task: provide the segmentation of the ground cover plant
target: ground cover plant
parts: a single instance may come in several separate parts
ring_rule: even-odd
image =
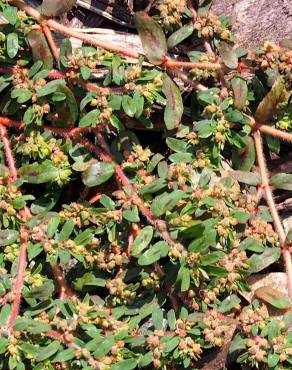
[[[235,47],[227,18],[219,18],[209,12],[210,1],[201,2],[201,7],[185,0],[153,0],[146,9],[135,14],[135,23],[146,55],[105,43],[62,25],[57,17],[76,3],[69,1],[44,1],[38,10],[20,0],[2,1],[0,5],[0,13],[6,20],[0,31],[0,195],[0,368],[13,370],[92,369],[219,369],[228,368],[290,369],[292,364],[291,305],[292,291],[291,234],[284,231],[272,194],[275,189],[292,190],[292,175],[280,172],[270,177],[266,169],[265,154],[280,152],[292,142],[291,73],[292,59],[291,40],[284,40],[280,46],[267,41],[255,51]],[[244,295],[249,289],[248,279],[259,273],[286,272],[287,295],[270,285],[256,289],[252,303]],[[83,41],[81,49],[72,50],[69,36]],[[52,31],[61,33],[64,37],[58,50]],[[189,40],[199,40],[204,47],[197,51]],[[187,58],[178,56],[180,45],[187,49]],[[97,75],[99,68],[106,73]]]

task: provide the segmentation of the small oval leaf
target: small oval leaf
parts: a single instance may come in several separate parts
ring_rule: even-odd
[[[165,109],[164,114],[164,118],[165,124],[168,130],[171,130],[178,127],[180,123],[183,112],[183,102],[181,94],[179,89],[175,83],[167,76],[165,76],[163,82],[163,86],[162,90],[165,95],[167,100]]]
[[[148,60],[152,63],[156,65],[162,64],[163,59],[167,52],[167,45],[166,41],[165,36],[162,29],[157,22],[156,22],[149,16],[143,12],[137,12],[134,17],[136,26],[142,43],[145,54]]]

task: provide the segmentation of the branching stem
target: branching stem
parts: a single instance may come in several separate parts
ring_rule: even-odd
[[[276,208],[271,189],[269,185],[269,180],[264,157],[263,151],[263,147],[260,132],[257,130],[254,134],[254,138],[256,150],[259,169],[262,181],[262,187],[265,193],[266,200],[270,210],[273,219],[274,225],[279,237],[280,245],[282,249],[284,262],[285,264],[287,274],[288,286],[288,290],[291,303],[292,301],[292,262],[290,250],[286,248],[285,244],[286,240],[286,235]]]

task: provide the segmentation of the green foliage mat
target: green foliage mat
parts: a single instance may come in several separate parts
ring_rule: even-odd
[[[0,29],[0,290],[0,369],[21,370],[83,369],[120,370],[143,369],[221,369],[237,361],[243,369],[290,369],[292,364],[291,299],[292,290],[291,234],[285,235],[272,195],[274,189],[292,190],[292,174],[279,173],[269,178],[265,165],[264,153],[281,154],[280,141],[292,142],[291,73],[292,59],[291,40],[283,40],[280,47],[268,41],[256,52],[234,47],[227,17],[219,18],[209,13],[211,1],[203,1],[201,8],[194,8],[191,1],[154,1],[147,11],[136,13],[135,19],[145,55],[104,43],[63,26],[49,16],[58,16],[71,8],[76,1],[44,1],[39,11],[16,0],[0,2],[0,13],[7,21]],[[252,303],[242,297],[249,288],[249,276],[256,277],[259,272],[286,271],[288,291],[283,292],[272,286],[263,286],[254,291]],[[56,47],[51,30],[83,40],[82,48],[73,51],[69,37],[63,40],[60,51]],[[200,39],[206,48],[199,51],[192,48],[192,42]],[[188,49],[184,58],[174,59],[169,56]],[[96,73],[101,69],[107,73],[97,80]]]

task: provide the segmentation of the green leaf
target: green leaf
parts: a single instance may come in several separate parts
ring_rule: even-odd
[[[5,246],[9,245],[13,243],[17,240],[19,236],[19,232],[15,230],[11,230],[7,229],[5,230],[0,230],[0,246]]]
[[[266,123],[272,118],[279,103],[283,102],[286,98],[287,93],[285,87],[285,83],[282,77],[278,77],[274,83],[271,89],[268,93],[263,99],[258,106],[254,116],[255,120],[259,123]]]
[[[66,85],[66,83],[64,79],[58,79],[49,82],[45,85],[38,89],[37,90],[36,92],[38,97],[43,97],[58,91],[61,93]]]
[[[170,329],[171,330],[175,330],[176,326],[176,319],[175,312],[172,308],[171,310],[167,312],[167,315],[168,325]]]
[[[279,363],[280,359],[280,358],[279,354],[275,353],[269,353],[268,356],[267,361],[269,368],[273,368]]]
[[[135,118],[139,118],[142,115],[144,106],[144,98],[139,92],[135,92],[133,96],[133,102],[135,105]]]
[[[164,337],[166,340],[164,344],[163,352],[167,354],[168,353],[172,352],[178,345],[180,341],[180,338],[177,336],[173,336],[175,337]]]
[[[241,303],[241,301],[239,297],[237,295],[233,294],[223,300],[219,307],[219,312],[224,313],[228,312],[229,311],[233,308]]]
[[[7,324],[8,319],[10,315],[11,310],[11,306],[9,304],[5,304],[5,305],[1,307],[0,316],[0,325],[3,326]]]
[[[110,179],[113,175],[115,170],[115,164],[113,163],[104,162],[92,161],[91,165],[83,172],[82,177],[83,182],[86,186],[91,187],[97,186],[105,182]]]
[[[104,337],[106,338],[102,341],[102,345],[100,345],[94,353],[94,356],[97,357],[105,356],[111,349],[115,344],[115,341],[113,337],[111,336],[107,336],[109,337]]]
[[[141,194],[152,194],[157,192],[161,190],[166,188],[168,183],[166,179],[159,178],[148,184],[141,189]]]
[[[50,220],[48,224],[47,230],[47,234],[48,238],[52,238],[57,230],[58,227],[61,219],[59,215],[57,215],[50,219]]]
[[[158,307],[154,309],[152,313],[152,318],[153,324],[156,330],[162,330],[163,328],[163,312],[161,308]]]
[[[85,231],[79,232],[74,240],[74,242],[78,245],[89,245],[91,243],[93,236],[93,231],[89,229],[86,229]]]
[[[281,141],[278,138],[266,135],[265,136],[264,138],[270,151],[275,152],[273,153],[279,154],[280,152]]]
[[[1,336],[0,339],[0,354],[2,354],[6,352],[6,348],[8,347],[9,343],[8,339],[5,338]]]
[[[241,337],[239,333],[237,334],[236,334],[231,343],[229,349],[229,353],[231,354],[237,351],[238,351],[242,350],[246,348],[245,340]]]
[[[258,242],[257,240],[250,237],[248,237],[241,242],[239,246],[239,250],[247,250],[258,253],[265,251],[263,250],[265,249],[263,245]]]
[[[178,152],[185,153],[187,149],[187,144],[184,140],[180,140],[175,138],[168,137],[166,140],[166,143],[169,148],[176,152]]]
[[[137,360],[132,358],[133,359],[128,359],[120,361],[116,363],[111,366],[111,370],[130,370],[135,369],[138,363],[138,361]]]
[[[254,254],[250,257],[248,261],[249,267],[249,272],[252,273],[258,272],[264,269],[275,262],[280,258],[281,254],[280,248],[268,248],[264,253],[260,254]]]
[[[190,270],[187,268],[183,267],[181,273],[180,272],[181,280],[181,291],[184,292],[188,290],[190,286]]]
[[[158,217],[162,215],[166,212],[171,210],[176,206],[177,206],[180,201],[185,195],[186,194],[182,191],[180,190],[176,190],[170,193],[165,193],[156,197],[153,201],[151,205],[151,212],[152,210],[154,217]]]
[[[3,13],[2,13],[4,17],[11,25],[15,25],[15,24],[18,20],[17,13],[18,9],[17,7],[13,7],[8,5],[8,6],[3,7]],[[3,5],[3,2],[2,3]]]
[[[29,72],[28,76],[31,78],[35,76],[37,72],[38,73],[40,71],[43,66],[43,62],[39,60],[37,61],[36,61],[30,69]]]
[[[153,230],[152,226],[146,226],[141,230],[135,239],[131,247],[131,254],[134,256],[138,256],[150,243],[152,239],[153,235]]]
[[[261,178],[259,174],[253,172],[237,171],[231,171],[230,173],[232,177],[233,177],[238,180],[238,181],[246,184],[255,186],[260,184],[261,182]]]
[[[205,230],[205,226],[203,225],[201,221],[193,221],[191,226],[188,227],[181,231],[179,235],[184,238],[187,239],[200,238],[203,234]]]
[[[232,91],[233,89],[234,101],[234,105],[237,109],[241,110],[246,106],[248,89],[247,84],[245,80],[239,77],[234,77],[231,81]]]
[[[59,170],[56,166],[55,168],[51,163],[46,163],[40,164],[36,162],[34,162],[36,163],[23,165],[19,170],[20,175],[29,183],[34,184],[39,184],[52,182],[58,179],[59,175]]]
[[[170,161],[176,164],[185,163],[189,163],[193,161],[194,159],[194,155],[191,153],[176,153],[171,155],[170,154],[169,159]]]
[[[220,55],[224,63],[228,68],[233,69],[237,68],[238,62],[238,58],[236,54],[236,50],[231,47],[228,43],[224,42],[221,41],[217,47]]]
[[[166,75],[163,80],[163,85],[162,90],[165,95],[167,100],[165,109],[164,114],[164,118],[165,124],[168,130],[171,130],[178,127],[181,121],[181,118],[183,114],[183,102],[181,94],[179,89],[175,83],[173,82],[171,78]]]
[[[103,193],[100,199],[100,202],[105,208],[113,210],[115,209],[115,203],[111,198],[104,194]]]
[[[190,23],[185,25],[181,27],[170,36],[167,41],[167,45],[170,49],[171,48],[177,45],[189,37],[193,33],[194,29],[193,23],[192,22]]]
[[[150,265],[157,261],[161,258],[167,256],[169,249],[168,244],[164,241],[159,241],[152,246],[145,252],[140,256],[138,260],[138,264],[141,266],[145,266]]]
[[[285,309],[290,307],[290,303],[289,298],[287,295],[280,291],[276,289],[275,289],[271,286],[264,286],[255,290],[254,295],[259,299],[269,304],[278,309]]]
[[[34,61],[42,60],[43,64],[43,68],[46,69],[52,69],[53,67],[53,57],[52,55],[45,36],[44,35],[41,30],[37,29],[30,31],[27,37],[32,53]]]
[[[127,115],[130,117],[134,117],[136,112],[136,106],[134,101],[132,97],[128,95],[123,95],[122,100],[122,107]]]
[[[220,93],[220,89],[219,89],[215,87],[213,88],[209,88],[208,90],[199,92],[197,94],[198,101],[199,101],[201,105],[205,106],[211,104],[219,104],[219,98],[218,94]]]
[[[14,326],[14,330],[17,331],[25,331],[32,334],[39,334],[44,333],[50,330],[52,328],[49,324],[26,317],[24,317],[16,319]]]
[[[100,111],[98,109],[94,109],[92,110],[82,117],[79,123],[79,126],[82,127],[87,127],[89,126],[96,127],[99,122]]]
[[[66,221],[60,233],[58,238],[60,242],[62,242],[68,239],[70,236],[74,228],[74,221],[71,219],[70,219]]]
[[[105,287],[106,283],[106,281],[104,278],[95,276],[92,271],[91,272],[85,273],[82,277],[78,278],[74,281],[74,288],[80,291],[84,290],[84,288],[97,287]]]
[[[291,191],[292,189],[292,174],[279,173],[275,175],[273,175],[270,179],[270,185],[278,189],[289,190]]]
[[[47,346],[42,348],[38,355],[36,359],[36,362],[40,362],[45,360],[55,354],[59,349],[61,345],[59,341],[54,341]]]
[[[16,89],[12,90],[11,96],[13,99],[17,99],[17,102],[20,104],[22,104],[26,102],[32,98],[32,92],[28,90],[20,88],[21,89]]]
[[[204,266],[215,264],[217,262],[225,256],[225,253],[221,251],[216,251],[211,253],[210,253],[204,256],[203,257],[202,262],[201,260],[201,265]]]
[[[52,362],[54,363],[57,362],[63,362],[68,361],[74,358],[75,357],[76,349],[74,348],[68,348],[58,353],[55,357]]]
[[[88,80],[90,77],[91,73],[91,69],[89,67],[85,66],[81,66],[80,70],[82,77],[84,80]]]
[[[167,45],[165,37],[162,29],[157,22],[156,22],[149,16],[143,12],[136,12],[134,18],[135,22],[142,44],[145,54],[150,63],[158,65],[162,64],[163,59],[167,52]]]
[[[140,221],[139,214],[137,206],[133,206],[132,209],[125,210],[123,213],[123,218],[127,220],[127,221],[134,222],[138,222]]]
[[[213,133],[216,127],[216,121],[212,120],[202,120],[195,123],[194,130],[198,132],[198,136],[201,138],[207,138],[214,134]]]
[[[13,32],[11,33],[9,33],[7,37],[6,42],[7,53],[9,57],[13,59],[17,54],[18,52],[19,46],[18,37],[17,33]]]

